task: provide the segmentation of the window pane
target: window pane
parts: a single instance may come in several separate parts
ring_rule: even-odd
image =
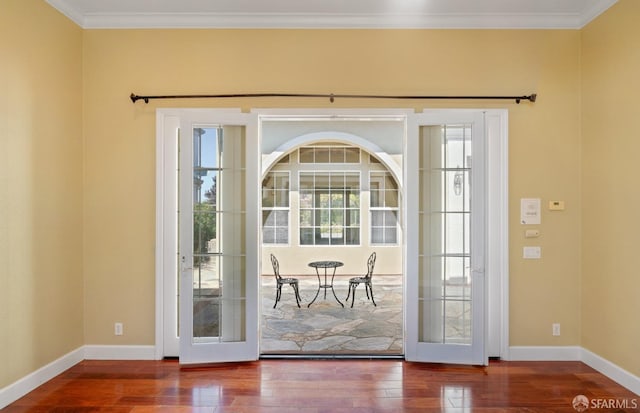
[[[315,233],[315,244],[318,245],[329,245],[330,239],[330,230],[329,226],[322,226],[324,227],[316,228]]]
[[[285,172],[286,173],[279,173],[276,175],[275,184],[276,189],[287,190],[289,189],[289,174]]]
[[[333,226],[338,225],[342,226],[344,223],[344,211],[342,210],[332,210],[331,213],[331,225]]]
[[[383,192],[385,196],[384,206],[390,208],[397,208],[399,207],[398,202],[398,191],[396,190],[387,190]]]
[[[381,228],[372,228],[371,233],[371,237],[372,243],[378,244],[382,244],[384,242],[383,233],[383,229]]]
[[[287,190],[278,190],[276,191],[275,192],[275,206],[280,207],[289,207],[289,191]]]
[[[323,208],[327,208],[327,210],[330,206],[330,195],[325,191],[316,191],[316,207]]]
[[[264,189],[273,189],[275,186],[275,178],[273,174],[269,172],[263,180],[262,185],[263,190]]]
[[[275,243],[276,240],[275,235],[275,230],[272,228],[263,228],[263,242],[266,243],[271,244]]]
[[[360,243],[359,232],[359,228],[349,228],[345,229],[345,243],[348,245],[359,245]]]
[[[300,213],[300,226],[312,226],[313,224],[313,215],[312,210],[308,209],[302,210],[301,208]]]
[[[316,210],[316,225],[320,225],[329,226],[330,224],[330,211],[327,207],[327,209],[322,209]]]
[[[274,205],[274,190],[270,189],[263,189],[262,192],[262,204],[263,208],[268,207],[273,207]]]
[[[384,216],[382,211],[371,211],[371,224],[374,226],[379,227],[384,225],[384,220],[383,218]]]
[[[301,191],[299,194],[299,203],[301,208],[311,208],[314,206],[313,203],[313,192]]]
[[[326,148],[315,148],[315,163],[329,163],[330,161],[329,152],[330,154],[330,149]]]
[[[348,188],[359,191],[360,187],[360,178],[358,173],[349,173],[345,174],[345,188]]]
[[[343,189],[345,186],[345,176],[342,174],[332,173],[330,176],[330,188],[335,189]]]
[[[360,206],[360,192],[349,191],[347,192],[348,196],[348,203],[347,207],[350,208],[359,208]]]
[[[270,227],[275,226],[275,221],[276,223],[275,216],[275,211],[271,210],[263,210],[263,226],[268,226]]]
[[[360,163],[360,150],[357,148],[345,148],[345,162],[350,163]]]
[[[198,168],[194,168],[194,202],[207,202],[215,205],[217,201],[217,184],[219,172],[214,170]]]
[[[348,220],[346,223],[347,226],[359,226],[360,221],[359,217],[360,215],[360,211],[358,210],[348,210],[347,218]]]
[[[384,229],[385,237],[385,243],[389,244],[393,244],[397,243],[397,229],[395,228],[386,228]]]
[[[331,208],[343,208],[344,206],[344,194],[342,193],[332,193],[331,196]]]
[[[345,161],[345,155],[344,148],[331,148],[330,151],[330,159],[331,163],[344,163]]]
[[[275,211],[275,215],[276,217],[275,221],[275,225],[279,227],[287,227],[288,225],[288,220],[289,212],[287,211],[282,210],[278,211]]]
[[[387,172],[385,172],[384,181],[384,188],[387,190],[397,190],[398,188],[397,184],[391,173]]]
[[[287,227],[279,227],[277,228],[276,229],[276,243],[281,244],[287,244],[288,242],[288,236],[289,232]]]
[[[214,205],[209,204],[194,204],[193,225],[194,241],[193,250],[194,254],[206,254],[215,251],[210,251],[211,245],[210,243],[216,238],[216,222],[217,216]]]
[[[194,128],[193,130],[194,146],[193,144],[194,156],[193,161],[194,167],[209,168],[219,168],[218,155],[218,135],[220,131],[218,128]]]
[[[309,174],[301,173],[299,176],[299,188],[301,191],[304,190],[310,190],[314,189],[314,178],[313,174]]]
[[[370,205],[372,208],[376,208],[381,207],[383,206],[379,191],[375,190],[371,190],[370,195]]]
[[[316,189],[323,188],[321,189],[326,189],[330,188],[330,175],[325,175],[317,174],[313,177],[314,179],[314,186]]]
[[[300,148],[299,151],[299,162],[302,163],[313,163],[314,161],[314,149],[312,148]]]
[[[313,245],[314,243],[314,229],[312,228],[300,228],[300,244],[303,245]]]
[[[384,212],[384,225],[388,227],[395,227],[397,224],[397,211],[393,210],[388,210]]]

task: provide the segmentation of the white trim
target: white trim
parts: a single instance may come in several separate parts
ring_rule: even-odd
[[[84,359],[89,360],[157,360],[156,353],[156,347],[151,345],[86,345],[84,348]]]
[[[600,0],[592,7],[582,12],[560,13],[556,12],[540,13],[431,13],[353,13],[349,14],[339,13],[218,13],[201,11],[189,13],[139,12],[109,12],[85,13],[70,6],[67,0],[45,0],[51,5],[84,29],[112,28],[296,28],[333,29],[337,28],[388,29],[531,29],[580,29],[614,4],[618,0]]]
[[[156,118],[156,216],[155,246],[156,250],[155,257],[155,330],[156,358],[162,358],[164,351],[164,268],[164,262],[162,253],[165,240],[164,228],[165,210],[164,195],[164,171],[165,169],[164,156],[165,151],[163,138],[165,133],[164,126],[165,115],[162,113],[157,113]]]
[[[582,352],[581,357],[581,361],[617,383],[638,395],[640,395],[640,377],[636,376],[608,360],[584,348],[581,348]]]
[[[488,239],[487,252],[486,275],[487,301],[487,334],[487,350],[489,357],[496,357],[507,358],[509,345],[509,199],[509,193],[508,110],[504,109],[486,110],[487,146],[487,189],[488,193],[487,206],[487,235]]]
[[[508,361],[581,361],[581,347],[577,346],[511,346],[508,353],[509,357]]]
[[[56,360],[27,375],[13,383],[1,389],[0,390],[0,409],[2,409],[35,389],[44,383],[50,380],[83,360],[84,352],[82,347],[65,354]]]
[[[293,13],[289,14],[267,13],[97,13],[82,15],[83,29],[94,29],[169,28],[216,28],[220,29],[233,28],[249,29],[253,28],[324,29],[487,29],[579,29],[584,17],[578,13],[514,14],[498,14],[476,15],[452,14],[427,15],[421,14],[333,14]]]

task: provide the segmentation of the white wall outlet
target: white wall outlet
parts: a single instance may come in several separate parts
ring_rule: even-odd
[[[559,323],[555,323],[553,324],[552,325],[552,335],[555,336],[560,336],[560,325]]]
[[[114,326],[114,334],[117,336],[122,336],[123,334],[123,323],[117,322],[116,322]]]

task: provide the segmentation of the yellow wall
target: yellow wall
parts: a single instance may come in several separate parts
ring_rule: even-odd
[[[81,29],[40,0],[1,0],[0,9],[0,389],[83,344],[82,215],[82,102],[81,97],[82,33]]]
[[[582,345],[638,375],[638,360],[631,347],[639,341],[636,321],[638,281],[633,270],[632,247],[638,244],[632,209],[639,199],[633,183],[633,149],[639,145],[632,129],[637,110],[631,98],[640,61],[637,50],[639,5],[632,0],[623,0],[583,31],[429,30],[81,30],[40,0],[5,0],[0,3],[0,297],[0,386],[8,384],[83,344],[154,344],[155,109],[159,107],[334,107],[407,106],[409,102],[293,100],[162,101],[130,103],[129,94],[260,92],[439,94],[540,94],[536,104],[503,102],[429,102],[429,106],[509,108],[510,302],[510,345]],[[542,211],[541,238],[542,260],[523,261],[524,229],[519,223],[519,199],[526,196],[566,202],[565,212]],[[124,322],[125,336],[113,336],[113,322]],[[551,323],[562,323],[562,336],[551,337]]]
[[[640,3],[632,0],[622,0],[583,31],[582,47],[583,109],[582,123],[583,145],[583,212],[582,307],[583,327],[581,343],[587,349],[625,368],[640,377],[640,324],[637,319],[640,314],[640,279],[637,260],[640,241],[638,207],[640,203],[640,188],[637,182],[637,169],[640,144],[638,125],[640,106],[636,100],[640,93],[640,49],[638,45],[640,41]]]
[[[130,103],[128,94],[219,93],[276,91],[281,92],[433,94],[517,94],[540,93],[537,104],[504,102],[431,102],[442,107],[506,107],[510,110],[511,318],[511,345],[580,345],[580,204],[579,193],[580,141],[580,35],[579,31],[349,30],[86,30],[84,34],[84,124],[86,151],[85,234],[86,344],[154,344],[154,316],[155,108],[185,106],[278,107],[291,106],[320,107],[332,105],[324,100],[299,100],[161,101]],[[565,200],[568,209],[562,213],[543,213],[542,236],[537,240],[543,249],[543,260],[523,262],[524,228],[518,224],[520,196]],[[404,102],[337,101],[332,107],[408,105]],[[125,323],[125,335],[117,338],[112,334],[115,320]],[[551,337],[551,323],[562,322],[562,337]]]

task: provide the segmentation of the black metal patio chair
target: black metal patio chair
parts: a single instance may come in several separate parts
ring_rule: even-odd
[[[270,254],[271,261],[273,268],[277,286],[275,302],[273,308],[276,308],[276,306],[281,297],[282,291],[282,286],[286,284],[290,285],[293,289],[297,304],[299,308],[301,299],[299,293],[299,282],[297,278],[286,277],[282,277],[279,272],[279,263],[276,257],[272,254]]]
[[[378,306],[375,302],[373,293],[372,284],[372,277],[375,264],[376,260],[376,254],[374,251],[370,256],[367,261],[367,274],[361,277],[354,277],[349,280],[349,287],[348,294],[346,300],[348,303],[349,296],[352,295],[352,300],[351,307],[353,307],[355,299],[355,292],[358,285],[363,284],[365,285],[365,290],[367,295],[367,299],[370,298],[374,305],[374,306]]]

